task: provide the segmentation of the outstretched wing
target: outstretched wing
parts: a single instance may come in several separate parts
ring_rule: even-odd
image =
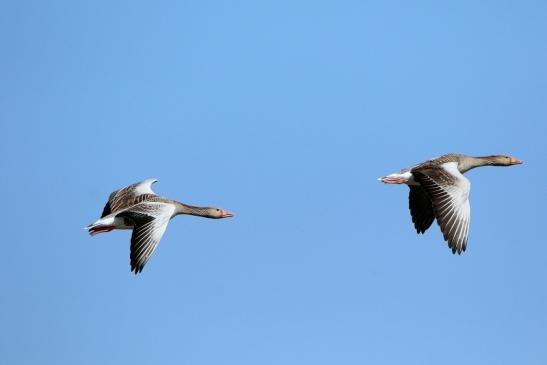
[[[110,194],[109,199],[105,206],[101,215],[101,218],[113,213],[129,207],[141,201],[145,201],[147,196],[152,196],[157,195],[151,190],[151,185],[157,181],[157,179],[147,179],[141,182],[133,184],[118,190]],[[136,199],[141,196],[142,196],[142,199]]]
[[[423,187],[415,185],[408,185],[410,189],[409,194],[409,207],[413,223],[418,234],[423,233],[429,228],[435,219],[435,217],[431,200]]]
[[[433,211],[444,237],[453,253],[459,254],[465,250],[467,245],[470,216],[470,207],[468,198],[470,189],[470,182],[458,171],[456,162],[449,162],[434,168],[411,170],[416,181],[418,181],[431,199]]]
[[[130,248],[130,258],[131,270],[136,274],[142,271],[145,265],[156,248],[164,233],[168,223],[174,212],[174,206],[170,204],[159,202],[144,202],[134,206],[117,214],[117,217],[122,217],[132,220],[134,224]]]

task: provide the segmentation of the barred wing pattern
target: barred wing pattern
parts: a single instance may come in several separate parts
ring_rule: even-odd
[[[451,162],[446,163],[434,168],[412,170],[413,175],[427,193],[431,200],[433,211],[444,237],[453,253],[461,253],[465,250],[467,245],[470,216],[470,207],[468,197],[470,189],[470,182],[457,170],[457,163]]]
[[[137,198],[143,195],[152,196],[157,195],[151,190],[151,185],[158,181],[155,179],[146,179],[144,181],[130,185],[126,187],[113,192],[110,194],[109,199],[105,206],[101,215],[101,218],[126,208],[139,202]],[[146,200],[144,196],[142,200],[140,201]]]
[[[131,219],[134,223],[133,233],[131,238],[130,257],[131,270],[136,274],[142,271],[145,265],[156,248],[163,235],[172,216],[176,208],[171,204],[159,202],[145,202],[136,205],[120,213],[116,216]]]

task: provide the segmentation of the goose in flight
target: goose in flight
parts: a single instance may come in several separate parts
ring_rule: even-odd
[[[160,241],[170,220],[177,215],[185,214],[217,219],[232,217],[232,213],[219,208],[190,206],[155,194],[150,186],[158,180],[148,179],[141,182],[130,185],[111,193],[101,215],[100,219],[86,227],[91,236],[101,233],[109,232],[115,229],[132,229],[130,252],[130,259],[131,271],[136,274],[141,272]]]
[[[470,181],[462,174],[474,168],[484,166],[512,166],[523,162],[510,156],[499,155],[480,157],[473,157],[460,154],[447,154],[378,179],[387,184],[407,184],[410,189],[409,196],[409,207],[413,222],[418,234],[426,231],[436,218],[444,237],[453,253],[461,254],[466,249],[468,238],[468,232],[470,220],[470,206],[469,201]]]

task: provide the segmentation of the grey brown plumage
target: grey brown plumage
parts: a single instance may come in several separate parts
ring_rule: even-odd
[[[102,218],[112,213],[147,200],[157,196],[151,189],[151,185],[158,181],[156,179],[147,179],[142,182],[136,183],[115,191],[111,193],[102,213],[101,218]]]
[[[444,238],[447,242],[453,253],[460,253],[466,250],[467,244],[467,234],[470,218],[467,194],[459,201],[454,201],[456,198],[449,193],[449,189],[454,182],[447,183],[454,180],[444,175],[441,169],[435,169],[427,171],[413,171],[414,179],[419,182],[430,199],[430,205],[440,227]],[[458,212],[462,205],[465,210],[463,214]]]
[[[462,175],[471,169],[482,166],[508,166],[522,163],[523,162],[509,156],[498,155],[479,157],[473,157],[460,154],[448,154],[424,162],[396,173],[388,175],[380,179],[383,183],[394,184],[406,184],[410,187],[409,198],[409,209],[417,233],[424,233],[436,218],[444,238],[452,252],[460,254],[465,251],[467,246],[470,217],[470,207],[468,198],[470,187],[469,180]]]
[[[234,215],[219,208],[201,207],[190,206],[155,194],[150,186],[158,180],[148,179],[142,182],[134,184],[110,193],[109,199],[104,208],[100,219],[87,227],[91,235],[110,231],[114,229],[132,229],[130,252],[130,259],[131,271],[137,273],[141,272],[160,241],[170,220],[175,216],[181,214],[186,214],[212,218],[226,218]]]

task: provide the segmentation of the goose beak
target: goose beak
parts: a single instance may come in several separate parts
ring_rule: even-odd
[[[225,218],[232,217],[235,215],[233,213],[226,211],[223,210],[221,214],[221,218]]]
[[[511,158],[510,163],[512,165],[521,164],[524,162],[515,158]]]

